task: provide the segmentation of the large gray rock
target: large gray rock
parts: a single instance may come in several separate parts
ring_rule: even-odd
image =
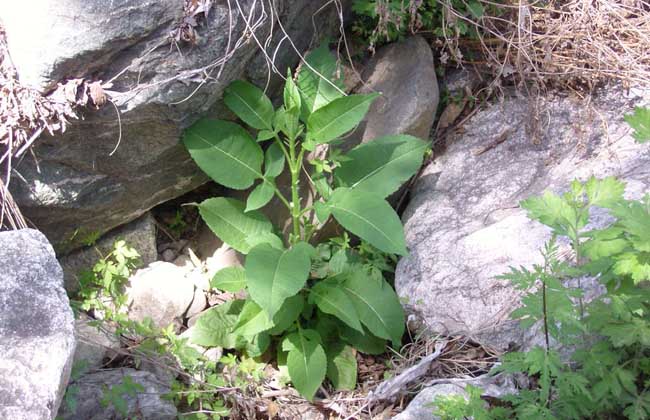
[[[229,14],[227,2],[213,2],[207,21],[195,28],[197,35],[196,45],[169,41],[169,34],[177,29],[183,16],[183,0],[148,1],[122,0],[114,1],[41,0],[28,4],[17,3],[0,9],[0,19],[4,22],[10,54],[14,58],[20,79],[46,91],[56,82],[75,77],[112,82],[111,97],[120,110],[120,116],[110,103],[97,111],[87,111],[82,122],[72,124],[63,135],[41,137],[33,149],[37,159],[25,158],[15,169],[20,173],[11,184],[13,194],[27,217],[44,232],[61,253],[79,246],[73,234],[77,228],[102,233],[136,218],[152,207],[193,189],[207,180],[179,141],[183,130],[202,116],[228,117],[219,100],[226,85],[234,79],[247,78],[264,86],[267,72],[263,55],[274,56],[276,67],[283,73],[297,63],[298,57],[275,21],[275,31],[264,55],[249,34],[239,41],[247,26],[234,3]],[[314,22],[320,36],[337,20],[334,4],[321,11],[312,22],[311,16],[323,6],[323,2],[304,0],[276,1],[274,13],[269,10],[267,1],[239,0],[238,4],[246,16],[255,4],[252,21],[264,18],[255,35],[263,44],[271,27],[271,17],[279,17],[298,50],[305,51],[314,39]],[[233,51],[236,44],[239,48],[228,59],[222,71],[218,60]],[[272,78],[269,92],[277,91],[279,81]],[[206,74],[211,78],[206,83],[200,84]],[[280,39],[283,44],[274,55]],[[232,38],[229,30],[232,17]]]
[[[43,235],[36,230],[26,229],[21,231],[0,232],[0,259],[2,266],[0,273],[0,418],[15,420],[53,419],[57,412],[69,377],[75,348],[74,319],[63,285],[63,275],[52,248]]]
[[[399,42],[390,44],[380,49],[372,59],[362,73],[363,83],[356,93],[367,93],[378,92],[382,95],[374,101],[365,119],[346,144],[352,146],[362,142],[366,142],[381,136],[399,134],[409,134],[424,139],[429,138],[439,100],[438,85],[434,66],[432,50],[425,39],[420,36],[414,36]]]
[[[463,132],[450,139],[447,151],[426,168],[414,188],[411,201],[403,217],[409,252],[397,265],[395,284],[409,314],[424,327],[435,332],[467,335],[481,342],[503,350],[511,345],[526,346],[536,339],[534,331],[523,331],[508,316],[520,303],[520,294],[506,282],[494,278],[508,271],[510,266],[530,266],[541,261],[540,250],[550,236],[549,229],[529,219],[518,206],[519,201],[548,189],[558,192],[566,191],[574,177],[583,180],[592,175],[599,177],[616,175],[628,183],[628,198],[637,198],[650,189],[650,146],[635,143],[622,117],[637,105],[648,102],[650,94],[611,88],[596,93],[590,102],[554,95],[545,98],[506,97],[502,102],[489,105],[465,123]],[[612,220],[600,214],[593,227],[604,227]]]
[[[157,378],[153,373],[126,368],[102,371],[85,375],[78,379],[74,384],[77,390],[74,394],[75,405],[74,410],[66,405],[62,406],[59,415],[63,420],[112,420],[128,418],[136,418],[140,420],[176,420],[178,411],[171,401],[163,398],[164,395],[170,392],[170,385]],[[105,394],[104,390],[123,384],[127,375],[133,382],[142,386],[145,390],[137,392],[135,396],[126,393],[120,394],[126,403],[126,417],[116,410],[114,405],[103,406],[101,402]]]
[[[76,292],[79,287],[79,276],[83,271],[92,269],[102,255],[106,255],[112,251],[115,241],[124,240],[128,246],[133,248],[139,253],[141,264],[145,266],[157,260],[156,235],[156,226],[152,214],[148,212],[139,218],[125,225],[116,228],[100,238],[96,243],[89,247],[82,248],[60,258],[59,261],[63,269],[65,286],[66,290],[71,293]]]

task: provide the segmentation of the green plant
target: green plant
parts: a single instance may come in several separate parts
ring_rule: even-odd
[[[168,227],[174,234],[179,239],[187,227],[187,223],[185,222],[184,217],[183,211],[180,209],[176,211],[173,219],[169,222]]]
[[[126,297],[124,293],[124,289],[132,270],[136,268],[140,262],[139,254],[122,240],[114,242],[112,251],[105,256],[100,254],[100,258],[91,270],[86,270],[81,273],[79,279],[79,290],[72,303],[76,308],[86,311],[102,311],[105,318],[110,319],[118,317],[126,302]]]
[[[354,387],[356,382],[356,361],[353,348],[366,352],[382,352],[387,339],[399,346],[404,329],[404,316],[396,294],[384,278],[385,258],[377,257],[377,252],[405,255],[407,251],[401,221],[385,198],[394,192],[419,169],[428,146],[426,142],[407,135],[386,136],[361,145],[344,154],[335,145],[362,120],[377,94],[344,96],[341,79],[336,79],[336,62],[324,45],[310,54],[295,80],[289,73],[284,90],[283,105],[276,110],[263,91],[244,81],[233,82],[225,91],[224,103],[257,134],[255,141],[246,129],[233,122],[204,119],[187,129],[183,141],[198,166],[216,182],[233,189],[248,189],[258,180],[245,203],[231,198],[211,198],[197,205],[202,218],[220,239],[246,256],[245,267],[223,269],[212,280],[213,287],[232,292],[246,289],[249,298],[231,301],[208,310],[198,320],[191,333],[192,341],[200,345],[242,350],[252,357],[259,356],[275,344],[279,365],[286,365],[293,384],[302,395],[311,400],[327,375],[338,389]],[[315,247],[309,243],[318,227],[309,217],[313,211],[321,225],[333,218],[344,228],[364,241],[360,247],[350,247],[347,236]],[[286,207],[291,219],[291,230],[283,238],[260,211],[274,196]],[[276,179],[287,167],[290,177],[291,194],[287,198],[277,186]],[[300,182],[308,182],[317,195],[311,206],[300,194]],[[329,146],[326,157],[306,158],[317,147]],[[301,173],[308,173],[304,161],[309,160],[314,170],[301,181]],[[269,141],[263,152],[260,143]]]
[[[524,373],[533,379],[534,386],[505,398],[515,418],[551,419],[612,418],[621,415],[629,419],[644,419],[650,417],[650,291],[640,283],[650,281],[650,194],[639,202],[623,199],[624,184],[611,177],[600,180],[592,178],[585,183],[573,182],[570,191],[562,195],[546,192],[543,196],[530,198],[521,203],[531,217],[550,227],[554,235],[543,251],[543,264],[534,265],[532,269],[514,268],[502,277],[524,292],[522,306],[511,315],[520,320],[522,328],[532,328],[540,324],[545,344],[525,352],[507,352],[498,371],[510,373]],[[580,282],[597,276],[607,292],[589,302],[583,300]],[[590,216],[596,207],[606,209],[616,219],[608,228],[590,229]],[[573,251],[572,265],[559,259],[557,240],[560,236],[568,239]],[[442,400],[435,403],[449,414],[452,407],[457,419],[469,414],[459,408],[460,400]],[[561,352],[562,348],[575,350],[569,361]],[[467,409],[479,410],[471,398]],[[481,416],[492,414],[486,407]],[[570,283],[568,279],[578,279],[578,285]]]
[[[634,130],[634,137],[638,142],[642,143],[650,140],[650,109],[642,107],[636,107],[633,113],[625,116],[625,120]]]
[[[470,418],[474,420],[496,420],[508,418],[512,415],[511,410],[506,407],[488,407],[487,403],[481,398],[483,391],[481,388],[471,385],[467,385],[465,389],[467,397],[459,394],[442,397],[437,398],[434,403],[429,404],[435,411],[441,420],[445,420],[466,419]]]
[[[132,380],[130,376],[125,375],[121,383],[111,386],[110,388],[104,385],[103,388],[103,396],[99,403],[105,408],[112,404],[116,410],[122,417],[126,417],[128,414],[128,403],[125,397],[128,396],[135,397],[138,392],[144,392],[145,390],[142,385]]]
[[[117,336],[125,337],[129,343],[132,359],[138,367],[143,359],[154,360],[159,364],[163,363],[170,371],[180,376],[179,380],[173,380],[171,393],[165,396],[177,405],[180,418],[193,420],[218,419],[228,415],[229,411],[220,395],[221,389],[229,384],[218,373],[216,362],[208,360],[189,344],[189,338],[177,335],[172,324],[163,329],[156,327],[149,317],[140,322],[129,319],[124,311],[127,298],[124,288],[133,270],[139,262],[139,257],[136,251],[120,239],[114,243],[112,251],[108,254],[100,257],[91,270],[84,271],[80,278],[80,289],[72,302],[77,310],[100,313],[102,318],[92,322],[96,324],[111,324]],[[143,391],[140,385],[132,382],[131,377],[125,377],[123,383],[110,388],[104,387],[101,403],[105,406],[113,405],[122,416],[129,414],[125,395],[133,395]],[[83,361],[73,366],[70,383],[66,390],[64,401],[68,410],[73,414],[76,410],[79,387],[76,382],[87,368],[87,362]]]
[[[455,0],[444,2],[437,0],[354,0],[353,7],[356,17],[353,27],[354,32],[368,41],[371,50],[380,45],[400,39],[409,33],[428,32],[439,38],[453,40],[463,37],[476,37],[477,26],[472,23],[483,17],[486,8],[482,2],[474,0],[467,1]],[[452,8],[455,13],[449,13]]]

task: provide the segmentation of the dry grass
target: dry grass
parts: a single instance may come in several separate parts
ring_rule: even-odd
[[[511,0],[505,4],[495,0],[480,0],[487,12],[479,19],[471,20],[455,11],[451,0],[439,0],[443,8],[447,21],[462,20],[479,28],[479,39],[459,39],[451,34],[446,38],[446,47],[458,60],[489,67],[499,83],[504,78],[510,78],[520,85],[536,82],[542,85],[555,84],[562,86],[591,88],[599,84],[617,80],[629,85],[650,86],[650,2],[643,0],[595,0],[541,1]],[[464,59],[461,50],[480,51],[484,61]]]

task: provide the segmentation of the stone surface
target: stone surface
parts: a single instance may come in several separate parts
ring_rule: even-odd
[[[481,342],[503,350],[511,345],[524,346],[535,338],[531,331],[522,331],[508,316],[519,304],[519,294],[504,281],[496,280],[496,276],[508,271],[509,266],[530,266],[541,261],[540,249],[549,238],[549,230],[541,224],[529,220],[518,206],[519,201],[548,189],[558,192],[566,191],[574,178],[618,176],[627,182],[627,197],[637,198],[650,189],[650,146],[635,143],[622,117],[636,105],[648,103],[649,93],[610,88],[596,92],[590,102],[551,94],[547,99],[509,96],[500,103],[491,104],[476,114],[465,124],[463,132],[450,139],[446,153],[426,167],[412,192],[412,199],[403,216],[409,255],[398,262],[395,284],[409,314],[420,326],[435,332],[467,335]],[[598,216],[594,226],[606,226],[610,219]]]
[[[185,314],[195,303],[195,287],[192,281],[186,278],[187,271],[171,263],[157,261],[142,269],[138,270],[130,279],[130,284],[126,291],[129,309],[128,313],[130,318],[139,321],[147,317],[151,318],[155,325],[161,328],[166,327],[176,320],[181,320]],[[205,299],[202,306],[205,307]]]
[[[458,395],[467,396],[463,386],[456,384],[441,384],[426,388],[420,392],[408,405],[404,411],[393,417],[393,420],[440,420],[439,416],[434,415],[435,407],[431,406],[432,402],[437,398],[441,397]]]
[[[125,418],[137,418],[141,420],[175,420],[177,416],[177,411],[173,403],[161,397],[170,391],[170,385],[161,381],[152,373],[128,368],[102,371],[85,375],[74,382],[79,387],[76,396],[76,410],[71,411],[69,407],[62,406],[59,414],[63,420],[85,419],[90,420],[109,420]],[[106,407],[102,406],[100,402],[104,395],[103,387],[110,387],[122,384],[126,376],[130,377],[132,381],[144,387],[144,391],[133,396],[126,394],[122,395],[127,404],[127,417],[122,416],[111,403]]]
[[[454,379],[449,383],[440,383],[426,387],[420,391],[416,397],[411,401],[403,412],[393,417],[393,420],[440,420],[439,416],[434,415],[435,407],[430,405],[436,398],[441,397],[457,395],[468,397],[465,387],[469,385],[482,389],[482,397],[487,397],[498,399],[517,393],[517,388],[515,385],[514,379],[501,373],[495,375],[478,377],[472,380],[453,383]]]
[[[125,225],[118,227],[100,238],[95,245],[78,250],[59,258],[64,273],[65,287],[68,292],[76,292],[79,286],[78,277],[82,271],[91,269],[99,259],[99,254],[106,255],[112,250],[114,242],[121,239],[125,241],[127,245],[134,248],[140,255],[142,267],[157,260],[156,239],[156,223],[151,213],[147,212],[139,218]]]
[[[362,80],[365,81],[355,93],[368,93],[377,92],[383,95],[374,101],[364,121],[346,143],[346,147],[352,147],[360,142],[365,142],[381,136],[396,134],[409,134],[424,139],[428,139],[433,123],[439,100],[438,86],[431,49],[425,39],[419,36],[414,36],[399,42],[382,47],[368,64],[362,73]]]
[[[450,70],[445,76],[441,83],[440,89],[443,94],[447,96],[447,104],[438,119],[436,129],[438,133],[450,127],[462,113],[470,101],[475,101],[475,92],[480,87],[483,80],[477,67],[471,66],[467,66],[463,68]]]
[[[108,326],[105,322],[99,328],[91,324],[93,320],[81,313],[75,321],[75,333],[77,341],[74,357],[74,364],[77,365],[84,363],[85,370],[95,370],[101,368],[105,360],[109,360],[117,356],[120,346],[120,342],[113,332],[107,330]]]
[[[0,273],[0,418],[16,420],[53,419],[57,412],[70,374],[75,348],[74,319],[63,285],[63,275],[52,248],[43,234],[30,228],[18,231],[0,232],[0,258],[2,269]]]
[[[207,20],[196,27],[196,45],[180,42],[169,43],[169,33],[177,29],[183,15],[183,1],[174,0],[152,1],[119,0],[114,1],[39,0],[31,4],[15,3],[0,9],[0,18],[6,26],[7,42],[21,79],[46,91],[56,82],[75,77],[113,82],[109,93],[120,114],[110,103],[98,111],[87,110],[82,121],[70,125],[65,133],[54,137],[42,136],[33,149],[37,159],[27,158],[14,168],[20,173],[11,184],[13,194],[27,217],[46,234],[60,253],[80,246],[78,242],[68,240],[78,228],[101,233],[133,220],[154,206],[190,191],[206,181],[205,175],[197,168],[180,142],[182,131],[202,116],[229,117],[220,100],[224,88],[233,80],[244,78],[265,85],[267,77],[266,55],[272,55],[281,74],[297,63],[298,57],[292,46],[303,52],[337,22],[334,3],[323,9],[312,22],[311,18],[324,4],[307,0],[287,0],[274,2],[275,9],[273,14],[258,1],[242,0],[238,2],[246,16],[254,4],[253,20],[266,16],[255,35],[263,44],[271,27],[270,18],[279,16],[294,44],[289,44],[275,22],[274,33],[265,55],[249,35],[246,42],[237,42],[247,27],[237,7],[229,14],[227,2],[213,2]],[[271,78],[270,93],[278,92],[279,78]],[[238,48],[221,68],[218,60]],[[211,77],[208,83],[200,83],[206,71]],[[342,5],[347,9],[352,1],[346,0]]]

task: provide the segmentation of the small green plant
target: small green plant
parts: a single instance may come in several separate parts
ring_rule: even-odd
[[[471,414],[476,418],[522,418],[545,419],[613,418],[644,419],[650,417],[650,291],[640,283],[650,281],[650,194],[639,202],[623,199],[624,184],[611,177],[600,180],[592,178],[585,183],[573,182],[570,191],[562,195],[546,192],[543,196],[530,198],[521,203],[531,217],[550,227],[554,235],[543,251],[543,264],[534,265],[532,269],[514,268],[502,277],[524,292],[522,307],[511,314],[525,329],[540,325],[545,344],[525,352],[513,352],[505,354],[498,372],[523,373],[533,379],[535,386],[505,398],[512,415],[503,417],[503,411],[497,416],[483,404],[479,406],[471,397],[463,412],[461,400],[436,400],[437,409],[449,418],[463,418]],[[589,302],[584,301],[580,281],[597,276],[607,292]],[[606,209],[617,220],[605,229],[590,229],[590,216],[596,207]],[[572,246],[573,256],[571,264],[559,258],[557,240],[561,237],[567,238]],[[562,356],[560,348],[575,348],[570,361]],[[568,283],[568,279],[577,279],[579,284]]]
[[[102,318],[92,322],[99,325],[109,323],[117,335],[127,337],[133,352],[132,357],[137,367],[143,359],[151,359],[164,364],[173,372],[180,374],[180,379],[172,382],[172,391],[166,397],[171,400],[178,406],[180,418],[196,420],[219,419],[229,414],[219,393],[224,386],[230,386],[218,373],[216,362],[206,360],[195,348],[189,345],[189,338],[176,335],[173,325],[160,329],[148,318],[140,322],[128,319],[124,310],[127,298],[124,288],[132,272],[139,263],[139,257],[136,251],[121,240],[114,242],[112,251],[108,254],[100,257],[91,270],[83,271],[80,280],[80,289],[73,303],[76,309],[90,312],[101,313]],[[125,377],[123,383],[103,390],[103,396],[101,401],[104,406],[113,405],[123,417],[129,413],[125,397],[142,392],[141,385],[133,382],[130,377]],[[87,369],[87,362],[83,361],[73,366],[70,383],[66,390],[64,401],[69,412],[75,413],[79,388],[76,382]]]
[[[177,238],[180,238],[183,233],[187,228],[187,224],[184,218],[183,211],[179,209],[176,212],[173,219],[169,222],[168,226],[169,228]]]
[[[356,20],[353,26],[354,32],[362,38],[367,40],[371,50],[382,44],[398,40],[409,34],[428,32],[441,39],[454,40],[465,37],[476,37],[477,26],[473,23],[482,17],[485,12],[485,3],[474,0],[467,1],[453,0],[447,4],[436,0],[354,0],[353,9],[356,15]],[[454,12],[449,12],[452,7]]]
[[[134,397],[140,392],[146,391],[142,385],[132,380],[130,376],[126,375],[120,384],[117,384],[110,387],[104,386],[103,389],[103,396],[99,403],[105,408],[112,405],[122,417],[128,417],[128,403],[125,398],[129,396]]]
[[[435,402],[430,404],[434,409],[437,415],[443,420],[471,419],[476,420],[493,420],[506,419],[511,417],[512,413],[510,409],[506,407],[496,407],[490,408],[485,401],[481,398],[483,391],[481,388],[468,384],[465,390],[467,397],[460,395],[450,395],[443,397],[439,397]]]
[[[116,318],[126,303],[126,297],[124,293],[124,289],[131,273],[140,263],[139,254],[122,240],[118,240],[113,244],[113,248],[109,254],[100,257],[98,261],[91,270],[82,271],[79,278],[79,290],[72,303],[79,309],[86,311],[102,311],[105,318],[110,319]]]
[[[643,143],[650,140],[650,109],[642,107],[636,107],[633,113],[625,116],[625,120],[634,130],[634,137],[639,143]]]
[[[387,269],[386,259],[377,253],[405,255],[407,251],[401,220],[385,199],[416,173],[429,146],[426,142],[408,135],[386,136],[361,145],[344,154],[335,145],[363,119],[376,95],[344,95],[341,80],[335,78],[337,63],[324,45],[310,54],[295,80],[290,73],[286,80],[282,106],[276,110],[263,91],[244,81],[232,82],[225,91],[224,102],[250,129],[232,122],[203,119],[188,129],[183,141],[198,166],[216,182],[232,189],[248,189],[258,181],[245,202],[229,198],[211,198],[197,205],[204,221],[222,241],[247,256],[244,267],[223,269],[212,280],[213,287],[232,292],[246,290],[249,297],[213,307],[201,316],[192,330],[191,339],[195,344],[241,350],[253,358],[264,353],[274,344],[278,362],[286,367],[295,388],[310,401],[326,377],[339,389],[350,389],[356,385],[356,361],[353,348],[365,352],[383,352],[388,339],[398,347],[404,331],[404,315],[396,294],[381,272]],[[348,231],[363,240],[361,247],[351,247],[347,236],[316,246],[309,244],[315,232],[332,218]],[[291,227],[286,236],[281,234],[259,210],[275,197],[285,206],[291,217]],[[290,176],[290,196],[285,196],[276,185],[276,179],[287,168]],[[317,193],[312,205],[300,195],[300,182],[307,182]],[[328,145],[326,157],[307,159],[309,152]],[[305,160],[309,161],[314,170],[301,181],[302,174],[307,172]],[[312,223],[311,213],[316,215],[319,223]],[[269,142],[265,151],[259,144]],[[255,140],[249,132],[257,132]]]

